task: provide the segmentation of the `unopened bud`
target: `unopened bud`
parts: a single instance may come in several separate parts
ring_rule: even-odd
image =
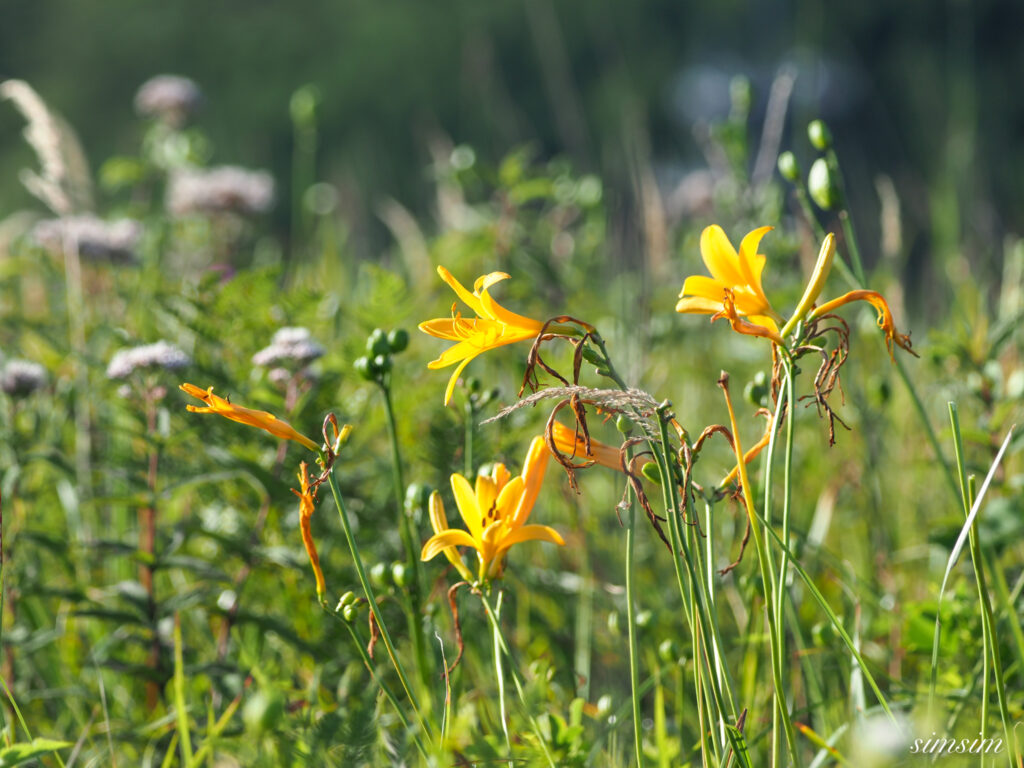
[[[814,147],[820,151],[824,151],[832,147],[832,135],[825,122],[819,119],[811,122],[808,126],[808,136],[811,143]]]
[[[778,159],[778,169],[782,177],[789,181],[794,183],[798,181],[801,175],[800,168],[795,156],[792,152],[787,151],[781,154]]]
[[[811,198],[823,210],[831,210],[839,204],[839,192],[833,181],[831,172],[825,159],[820,157],[812,164],[808,178],[808,187]]]

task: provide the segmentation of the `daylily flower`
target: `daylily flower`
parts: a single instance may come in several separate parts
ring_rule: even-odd
[[[311,451],[318,451],[318,445],[312,440],[298,432],[286,422],[267,412],[255,410],[232,404],[226,399],[213,394],[213,386],[205,390],[188,383],[182,383],[179,388],[184,392],[203,401],[207,407],[187,405],[186,409],[191,412],[219,414],[231,420],[259,428],[277,437],[298,442]]]
[[[586,441],[581,433],[555,421],[552,426],[552,438],[559,452],[568,457],[581,459],[592,463],[596,463],[611,469],[621,471],[622,467],[619,449],[600,442],[594,439],[590,440],[590,453],[586,449]]]
[[[526,524],[543,480],[550,454],[542,438],[536,437],[531,443],[521,476],[513,477],[503,463],[495,464],[489,473],[477,476],[475,488],[460,474],[451,475],[451,485],[459,511],[467,530],[449,528],[440,498],[432,499],[430,519],[436,533],[423,546],[420,559],[427,561],[443,551],[452,563],[462,562],[455,547],[465,546],[476,550],[479,562],[478,581],[500,578],[504,569],[504,559],[509,548],[518,543],[535,540],[564,545],[564,539],[553,529],[544,525]],[[469,580],[469,569],[456,565],[463,577]]]
[[[298,477],[301,490],[290,489],[300,500],[300,529],[304,545],[311,563],[314,572],[318,600],[322,600],[325,589],[325,581],[319,561],[318,553],[311,533],[311,517],[315,509],[315,491],[310,488],[307,462],[301,462]]]
[[[428,320],[419,325],[420,330],[432,336],[459,342],[446,350],[435,360],[428,364],[429,369],[443,368],[459,363],[449,381],[445,394],[444,403],[448,404],[452,396],[456,382],[466,365],[479,354],[491,349],[535,337],[542,329],[543,323],[511,312],[500,306],[489,294],[489,288],[498,282],[510,277],[507,273],[493,272],[477,278],[472,294],[444,267],[439,266],[437,270],[442,279],[451,287],[462,301],[476,314],[476,318],[466,319],[452,305],[452,317]]]
[[[685,280],[676,309],[679,313],[695,313],[727,316],[727,291],[731,291],[731,300],[735,315],[746,318],[749,323],[766,328],[777,336],[781,316],[773,310],[763,291],[761,277],[766,257],[757,253],[760,240],[772,227],[762,227],[752,231],[743,238],[738,253],[720,226],[712,225],[703,230],[700,242],[701,256],[712,277],[694,275]]]
[[[831,312],[843,305],[856,301],[867,301],[876,309],[878,326],[885,332],[886,346],[892,360],[894,354],[894,346],[898,346],[911,354],[917,356],[912,347],[909,334],[901,334],[896,330],[890,308],[885,300],[879,293],[869,290],[854,290],[838,298],[829,301],[818,307],[810,314],[809,319],[813,320]]]

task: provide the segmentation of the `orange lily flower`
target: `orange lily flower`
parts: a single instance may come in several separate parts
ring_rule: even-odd
[[[267,412],[255,410],[232,404],[226,399],[213,394],[213,386],[205,390],[188,383],[182,383],[180,389],[190,395],[206,403],[206,407],[186,405],[188,411],[198,413],[214,413],[234,421],[259,428],[279,438],[296,441],[312,451],[318,451],[319,447],[315,442],[297,431],[286,422]]]
[[[552,428],[552,437],[556,446],[561,453],[571,458],[581,458],[592,463],[596,463],[611,469],[621,471],[622,467],[619,449],[600,442],[594,439],[590,441],[591,452],[587,454],[585,441],[581,433],[569,428],[559,422],[555,421]]]
[[[311,533],[311,517],[315,509],[315,493],[310,487],[307,462],[301,462],[298,476],[301,491],[291,490],[300,500],[300,529],[304,545],[311,563],[314,572],[318,600],[322,601],[325,590],[325,581],[319,561],[318,553]]]
[[[707,314],[725,316],[727,291],[731,291],[735,314],[746,318],[752,324],[763,327],[778,335],[778,321],[783,320],[773,309],[763,291],[761,278],[766,258],[757,252],[761,238],[773,227],[762,227],[754,230],[744,237],[737,253],[722,228],[717,225],[711,225],[702,231],[700,243],[701,256],[712,277],[697,275],[688,277],[685,281],[676,308],[676,312]]]
[[[472,294],[444,267],[438,266],[437,270],[442,279],[451,287],[462,301],[476,314],[476,318],[466,319],[452,307],[452,317],[428,320],[419,325],[420,330],[432,336],[458,342],[446,350],[435,360],[427,364],[429,369],[438,369],[459,363],[447,385],[444,401],[447,406],[451,398],[456,382],[465,367],[473,358],[490,349],[536,337],[542,328],[543,323],[514,313],[500,306],[489,294],[489,288],[498,282],[511,277],[505,272],[493,272],[477,278]]]
[[[853,290],[818,307],[810,314],[809,319],[813,320],[833,311],[843,305],[856,301],[866,301],[872,305],[876,311],[878,325],[885,334],[886,346],[892,360],[894,356],[894,345],[916,356],[912,348],[909,334],[901,334],[896,330],[891,312],[886,301],[879,293],[869,290]]]
[[[475,488],[460,474],[451,475],[451,485],[459,511],[467,530],[449,528],[440,498],[431,504],[431,522],[436,533],[422,546],[421,559],[426,562],[442,552],[454,563],[462,561],[455,547],[465,546],[476,550],[479,562],[478,581],[500,578],[503,572],[505,555],[510,547],[518,543],[536,540],[565,545],[559,533],[546,525],[526,524],[536,500],[550,456],[542,438],[536,437],[531,443],[521,476],[513,477],[503,463],[495,464],[489,473],[477,476]],[[456,565],[463,577],[468,577],[469,569]]]

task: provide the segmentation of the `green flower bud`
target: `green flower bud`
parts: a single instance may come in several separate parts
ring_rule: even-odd
[[[801,173],[799,165],[793,153],[788,151],[781,154],[778,159],[778,169],[782,177],[787,180],[794,183],[799,181]]]
[[[587,344],[583,346],[582,354],[582,358],[589,363],[596,365],[602,365],[605,361],[604,357],[598,352]]]
[[[341,609],[345,607],[354,603],[357,599],[355,594],[353,591],[349,590],[341,596],[338,605],[338,609]]]
[[[681,653],[678,645],[674,639],[666,639],[659,644],[658,652],[659,658],[666,664],[673,664],[678,663]]]
[[[352,623],[357,617],[359,609],[359,604],[350,604],[342,607],[342,618],[348,623]]]
[[[600,697],[596,703],[596,706],[598,717],[604,718],[609,716],[612,712],[613,708],[613,700],[611,696],[607,694]]]
[[[622,434],[628,436],[633,430],[633,424],[625,415],[621,414],[616,418],[616,429]]]
[[[397,587],[401,588],[405,588],[408,582],[407,575],[407,569],[405,564],[400,562],[396,562],[392,564],[391,571],[392,580]]]
[[[811,143],[814,147],[820,151],[824,151],[832,147],[832,135],[826,124],[822,120],[818,119],[811,122],[808,126],[808,136]]]
[[[410,484],[407,488],[404,501],[404,508],[407,515],[414,520],[418,520],[422,518],[423,512],[427,507],[432,489],[427,485],[415,482]]]
[[[641,610],[636,616],[636,625],[641,628],[647,628],[651,623],[654,616],[652,610]]]
[[[374,586],[381,587],[386,586],[387,567],[386,563],[378,562],[371,567],[369,573],[369,577]]]
[[[387,339],[391,354],[403,352],[408,347],[409,341],[409,334],[405,329],[399,328],[395,328],[388,334]]]
[[[363,356],[355,360],[354,367],[359,376],[365,380],[372,381],[376,378],[376,372],[369,357]]]
[[[808,187],[811,198],[823,210],[831,210],[840,204],[839,192],[833,181],[829,167],[824,158],[819,158],[812,164],[808,178]]]
[[[378,375],[388,373],[392,368],[392,357],[388,354],[381,354],[373,358],[372,365]]]
[[[648,462],[641,468],[641,473],[645,478],[654,483],[660,485],[662,480],[660,467],[654,462]]]
[[[380,328],[375,328],[367,338],[366,347],[367,354],[372,357],[388,355],[392,350],[389,343],[387,334]]]

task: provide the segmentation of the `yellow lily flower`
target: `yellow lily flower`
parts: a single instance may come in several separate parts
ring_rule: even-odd
[[[297,431],[286,422],[267,412],[247,408],[230,403],[227,399],[214,395],[212,386],[205,390],[188,383],[182,383],[179,388],[188,394],[206,403],[206,407],[186,405],[188,411],[198,413],[214,413],[234,421],[259,428],[279,438],[296,441],[312,451],[318,451],[319,447],[315,442]]]
[[[318,553],[311,532],[311,517],[315,509],[314,491],[310,487],[307,462],[301,462],[298,476],[301,491],[290,490],[300,498],[300,529],[304,545],[311,563],[314,573],[318,600],[322,600],[325,589],[325,581],[319,561]]]
[[[455,292],[462,301],[476,314],[476,318],[466,319],[452,307],[452,317],[428,320],[419,325],[420,330],[432,336],[459,342],[446,350],[435,360],[428,364],[429,369],[443,368],[458,363],[457,367],[450,379],[445,394],[444,403],[448,404],[452,396],[456,382],[466,365],[479,354],[491,349],[535,337],[540,333],[543,323],[511,312],[500,306],[489,294],[489,288],[498,282],[510,277],[507,273],[493,272],[477,278],[472,294],[444,267],[438,266],[438,274]]]
[[[513,477],[503,463],[495,464],[489,473],[478,475],[475,488],[460,474],[451,475],[451,485],[460,514],[468,530],[449,528],[440,498],[431,504],[430,519],[436,533],[422,546],[421,559],[426,562],[442,552],[454,563],[461,562],[456,547],[465,546],[476,550],[479,562],[478,581],[500,578],[504,569],[504,559],[509,548],[518,543],[535,540],[564,545],[564,539],[553,529],[545,525],[526,524],[543,480],[550,454],[542,438],[538,437],[531,442],[521,475]],[[456,566],[464,578],[469,576],[468,568]]]
[[[777,322],[783,319],[773,309],[763,291],[761,277],[766,258],[757,252],[761,238],[773,227],[762,227],[754,230],[744,237],[737,253],[722,228],[717,225],[711,225],[702,231],[700,243],[701,256],[712,277],[694,275],[685,280],[676,309],[679,313],[694,313],[727,316],[727,291],[731,291],[731,303],[736,315],[747,318],[750,323],[769,329],[775,337],[779,334]]]

